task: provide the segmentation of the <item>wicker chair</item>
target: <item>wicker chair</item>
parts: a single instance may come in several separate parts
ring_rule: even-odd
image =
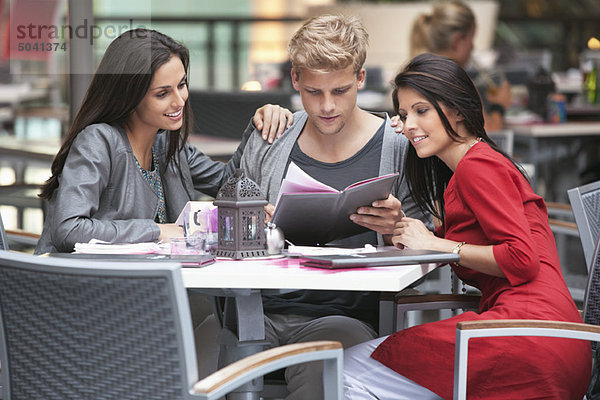
[[[179,264],[121,263],[35,256],[11,252],[0,252],[0,358],[2,369],[0,376],[1,399],[89,399],[98,398],[133,399],[217,399],[265,373],[294,364],[324,359],[324,381],[327,399],[342,399],[342,348],[339,342],[313,342],[279,347],[247,357],[220,370],[199,382],[189,307]]]

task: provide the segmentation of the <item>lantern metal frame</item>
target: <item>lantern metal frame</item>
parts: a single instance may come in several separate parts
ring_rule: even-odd
[[[221,187],[213,204],[218,207],[218,247],[216,255],[220,257],[229,257],[235,259],[254,257],[267,256],[268,252],[266,248],[266,238],[264,230],[265,218],[264,206],[268,203],[264,198],[258,185],[238,170],[234,176],[230,177],[226,183]]]

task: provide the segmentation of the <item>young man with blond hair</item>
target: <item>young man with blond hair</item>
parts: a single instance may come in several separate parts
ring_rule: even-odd
[[[404,211],[409,216],[425,219],[410,197],[408,188],[402,175],[408,142],[391,127],[388,116],[384,113],[371,113],[357,107],[357,94],[365,82],[365,64],[368,35],[359,18],[353,17],[324,15],[310,19],[293,35],[288,47],[292,67],[291,76],[293,85],[300,95],[304,110],[294,114],[294,123],[272,144],[266,143],[252,124],[247,128],[255,130],[249,138],[241,165],[248,177],[258,183],[270,204],[266,208],[268,214],[272,213],[282,180],[291,161],[314,178],[337,189],[341,189],[357,181],[399,171],[401,176],[388,198],[360,208],[350,217],[354,222],[367,227],[369,231],[334,242],[339,246],[361,247],[368,243],[375,245],[392,244],[387,240]],[[281,295],[263,297],[266,339],[273,346],[316,340],[337,340],[347,347],[375,338],[378,320],[378,293],[353,291],[316,291],[303,290]],[[285,375],[290,393],[287,399],[318,399],[323,397],[321,375],[322,363],[310,363],[287,368]]]

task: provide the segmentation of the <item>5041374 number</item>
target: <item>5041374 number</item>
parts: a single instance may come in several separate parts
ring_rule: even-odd
[[[52,52],[63,51],[63,52],[67,50],[67,44],[63,42],[64,43],[54,42],[35,42],[31,43],[19,42],[17,46],[17,50],[21,52],[32,52],[30,51],[39,52]]]

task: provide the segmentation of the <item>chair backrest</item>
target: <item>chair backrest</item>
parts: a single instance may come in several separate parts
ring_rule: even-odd
[[[600,231],[600,180],[592,183],[568,190],[569,202],[570,200],[583,249],[587,268],[591,265],[594,251],[595,240]]]
[[[589,272],[588,279],[584,301],[583,316],[584,322],[588,324],[600,325],[600,233],[597,238],[592,262],[589,268]],[[592,370],[592,375],[586,399],[595,399],[600,393],[600,378],[598,344],[596,341],[591,341],[592,348],[594,352],[593,356],[595,361]]]
[[[503,151],[512,156],[514,148],[514,132],[508,128],[503,130],[493,131],[487,132],[488,136],[495,142],[497,146],[501,148]]]
[[[8,241],[2,219],[1,214],[0,215],[0,250],[9,250],[8,243]]]
[[[164,263],[153,265],[138,263],[96,262],[54,257],[37,257],[22,253],[0,252],[0,347],[2,399],[85,399],[98,398],[133,399],[190,399],[190,389],[198,377],[190,313],[179,264]]]

